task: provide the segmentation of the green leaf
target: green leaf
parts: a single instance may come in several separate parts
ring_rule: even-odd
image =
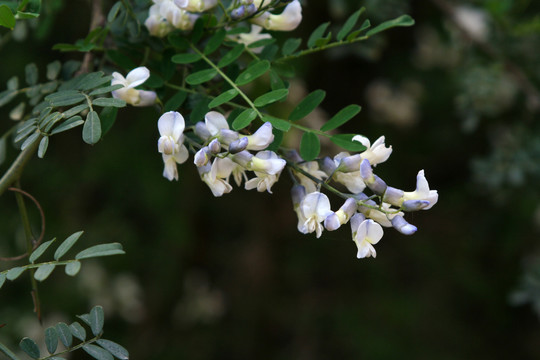
[[[43,158],[47,150],[49,142],[49,138],[48,136],[44,136],[41,140],[39,145],[38,152],[38,156],[39,158]]]
[[[32,86],[33,85],[37,84],[38,78],[38,69],[36,65],[37,64],[31,63],[27,65],[26,65],[25,69],[26,79],[27,84]]]
[[[117,84],[117,85],[106,86],[104,87],[98,88],[89,93],[90,96],[100,95],[105,93],[109,93],[116,90],[120,89],[124,87],[125,86],[121,84]]]
[[[33,132],[35,132],[37,128],[38,127],[34,124],[36,123],[31,123],[29,127],[25,126],[24,127],[20,129],[20,131],[17,135],[14,140],[14,142],[18,142],[25,138]]]
[[[203,70],[193,73],[186,77],[186,82],[191,85],[198,85],[211,80],[217,75],[217,71],[214,69],[205,69],[207,70]]]
[[[216,32],[208,41],[203,51],[205,55],[208,55],[212,53],[217,50],[224,40],[226,35],[226,31],[222,28],[217,31]]]
[[[45,342],[47,349],[50,354],[54,354],[57,348],[58,344],[58,335],[55,328],[54,327],[50,327],[45,330]]]
[[[231,50],[221,58],[217,65],[219,68],[224,67],[230,64],[236,60],[242,53],[245,49],[245,46],[242,44],[238,44]]]
[[[306,96],[293,110],[289,116],[289,120],[296,121],[302,119],[310,113],[322,102],[326,95],[325,91],[319,89],[314,91]]]
[[[12,100],[17,94],[17,91],[15,90],[9,90],[9,89],[0,93],[0,107],[6,104]]]
[[[291,124],[287,121],[267,115],[263,115],[263,121],[272,123],[273,128],[277,129],[281,131],[287,132],[291,129]]]
[[[2,273],[0,273],[0,289],[1,289],[5,282],[6,278],[6,274]]]
[[[274,69],[271,69],[269,73],[270,81],[270,85],[272,90],[277,90],[286,88],[285,84],[283,81]]]
[[[58,107],[73,105],[85,100],[87,98],[77,90],[63,90],[65,91],[60,91],[49,95],[45,97],[45,100],[49,102],[51,106]]]
[[[6,156],[6,152],[7,148],[6,140],[4,137],[0,137],[0,165],[2,165],[5,160]]]
[[[76,106],[70,109],[63,112],[64,116],[64,118],[68,119],[84,110],[88,108],[88,104],[86,103],[84,103]]]
[[[31,339],[27,337],[24,337],[19,344],[19,347],[29,356],[34,359],[38,359],[40,356],[40,351],[38,345]]]
[[[173,63],[180,64],[187,64],[195,62],[201,59],[201,55],[200,55],[196,53],[184,53],[182,54],[177,54],[173,56],[172,56],[171,60]]]
[[[122,249],[122,245],[119,243],[109,243],[107,244],[102,244],[93,246],[84,250],[80,252],[76,255],[75,259],[79,260],[88,258],[106,256],[122,254],[126,254]]]
[[[109,98],[106,97],[102,98],[97,98],[92,100],[92,104],[96,106],[107,107],[124,107],[126,106],[126,102],[124,100],[115,98]]]
[[[250,32],[250,28],[246,26],[238,26],[227,31],[227,34],[230,35],[235,35],[243,33],[248,33]]]
[[[164,112],[172,111],[176,110],[183,104],[187,97],[187,92],[181,91],[179,91],[166,102],[164,106]]]
[[[67,264],[66,263],[65,269],[65,273],[69,276],[73,276],[77,275],[80,270],[81,266],[81,262],[77,261],[74,261]]]
[[[251,65],[245,70],[236,78],[235,83],[240,86],[247,84],[251,82],[265,73],[270,69],[270,62],[266,60],[255,62]]]
[[[248,48],[252,49],[260,47],[264,47],[273,43],[277,41],[276,40],[275,38],[265,38],[267,39],[262,39],[254,42],[248,45]]]
[[[83,141],[91,145],[95,144],[100,140],[101,136],[101,125],[100,120],[98,115],[96,111],[92,111],[88,113],[85,123],[84,123],[82,134]]]
[[[107,16],[107,22],[112,23],[116,18],[119,12],[121,7],[123,6],[122,2],[118,1],[112,6]]]
[[[257,107],[262,107],[275,102],[282,100],[287,97],[289,92],[288,89],[279,89],[277,90],[271,91],[265,94],[260,96],[254,100],[254,105]]]
[[[16,268],[12,268],[7,272],[6,277],[8,280],[12,281],[18,278],[18,277],[27,269],[23,267],[14,267]]]
[[[276,129],[273,129],[274,139],[272,143],[268,146],[266,150],[268,150],[276,152],[278,151],[283,141],[284,136],[284,132]]]
[[[353,13],[346,21],[342,28],[341,29],[338,33],[336,37],[337,40],[340,41],[344,39],[350,32],[353,29],[357,22],[361,14],[366,10],[363,6],[362,8]]]
[[[301,44],[302,40],[303,39],[297,38],[288,38],[284,43],[282,47],[282,54],[285,56],[290,55],[296,51]]]
[[[55,252],[54,257],[54,259],[58,261],[64,255],[65,255],[78,240],[84,232],[85,231],[80,231],[72,234],[62,242]]]
[[[104,312],[102,307],[100,306],[96,306],[91,309],[91,310],[89,314],[90,324],[91,329],[93,334],[96,336],[100,334],[102,332],[104,323]]]
[[[90,344],[87,344],[82,347],[84,351],[88,353],[89,355],[98,360],[113,360],[113,356],[106,350],[98,346]]]
[[[9,116],[11,120],[17,121],[21,120],[24,114],[25,106],[26,108],[26,104],[25,102],[21,102],[14,108],[10,111]]]
[[[10,90],[17,90],[19,86],[19,81],[17,76],[12,76],[7,82],[7,89]]]
[[[357,141],[352,141],[352,137],[356,135],[354,134],[339,134],[337,135],[333,135],[330,139],[333,143],[349,151],[356,152],[362,151],[366,150],[366,147],[362,145],[363,144]]]
[[[193,125],[194,124],[199,121],[203,120],[205,115],[208,111],[208,106],[210,102],[210,99],[201,96],[199,100],[197,101],[193,101],[194,106],[192,111],[190,115],[190,121]]]
[[[83,326],[79,323],[77,322],[73,322],[69,327],[70,330],[73,336],[82,341],[85,341],[86,337],[86,331]]]
[[[56,239],[55,238],[51,240],[44,243],[43,243],[33,251],[29,258],[29,262],[33,264],[48,248]]]
[[[232,123],[232,125],[233,129],[237,131],[242,129],[249,125],[252,121],[256,118],[257,114],[254,109],[246,109],[236,117]]]
[[[388,29],[395,27],[405,27],[414,25],[415,22],[413,18],[408,15],[403,15],[395,19],[386,21],[380,24],[366,33],[367,36],[371,36]]]
[[[62,343],[66,348],[70,348],[72,344],[72,335],[70,330],[67,324],[60,322],[55,327],[59,338]]]
[[[55,264],[44,264],[40,266],[39,266],[34,274],[34,278],[39,281],[44,281],[51,274],[55,267]]]
[[[302,158],[306,161],[310,161],[314,159],[319,155],[320,151],[320,143],[319,139],[317,135],[311,132],[306,132],[302,137],[300,147],[300,154]]]
[[[361,107],[357,105],[352,104],[342,109],[327,122],[321,127],[321,131],[327,131],[335,129],[339,127],[344,124],[351,119],[361,111]]]
[[[77,315],[77,317],[81,319],[83,322],[89,326],[90,326],[89,314],[84,314],[80,315]]]
[[[74,86],[76,89],[83,90],[88,90],[96,88],[105,84],[110,84],[113,78],[112,76],[104,76],[103,72],[99,71],[98,72],[94,72],[78,76],[75,80],[76,82]]]
[[[21,150],[24,150],[29,147],[36,142],[40,135],[40,133],[38,132],[36,132],[31,135],[23,142],[21,146]]]
[[[180,50],[184,50],[189,49],[190,45],[187,39],[179,33],[174,32],[169,34],[167,38],[170,44],[174,46],[175,48],[179,48]],[[128,68],[132,68],[134,67],[130,67]]]
[[[0,26],[2,26],[6,27],[10,29],[13,29],[15,25],[15,18],[13,13],[10,8],[6,5],[0,5]]]
[[[125,348],[118,344],[112,341],[104,339],[100,339],[96,341],[96,343],[111,353],[112,355],[121,360],[128,360],[129,358],[129,352]]]
[[[308,48],[310,48],[314,47],[317,41],[323,37],[326,30],[330,24],[330,22],[327,22],[320,25],[313,31],[308,40],[307,44]]]
[[[51,135],[54,135],[64,131],[66,131],[81,125],[84,124],[84,120],[79,116],[75,116],[65,121],[51,132]]]
[[[215,107],[219,106],[231,100],[238,95],[238,91],[234,89],[231,89],[224,92],[215,98],[209,103],[208,108],[211,109]]]
[[[104,107],[100,113],[100,117],[102,130],[102,136],[103,136],[111,129],[114,124],[115,123],[118,112],[118,108],[114,107]]]

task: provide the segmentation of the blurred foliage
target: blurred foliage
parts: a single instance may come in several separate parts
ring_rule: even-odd
[[[37,339],[45,328],[99,302],[107,311],[107,337],[116,339],[139,359],[283,359],[371,358],[394,359],[540,358],[540,327],[532,307],[515,305],[533,303],[538,312],[538,269],[533,260],[539,253],[539,151],[540,23],[540,3],[530,0],[421,1],[365,0],[369,18],[388,19],[407,11],[417,22],[414,28],[397,29],[357,46],[338,49],[298,60],[304,81],[293,84],[299,97],[317,88],[328,90],[322,111],[308,121],[321,122],[350,102],[362,104],[363,111],[347,130],[375,138],[383,134],[395,150],[389,165],[381,169],[381,175],[405,182],[423,165],[442,199],[429,215],[415,214],[414,222],[420,230],[412,239],[388,233],[378,247],[378,259],[357,260],[348,228],[318,238],[298,234],[287,183],[276,184],[273,195],[236,191],[215,200],[191,166],[180,167],[180,182],[170,183],[162,178],[161,160],[156,148],[158,115],[151,109],[127,109],[120,114],[114,129],[94,148],[80,142],[78,134],[61,137],[50,146],[45,160],[34,159],[22,186],[37,195],[47,215],[47,234],[65,234],[86,227],[86,245],[120,241],[129,255],[83,266],[78,280],[58,275],[42,295],[43,329],[32,314],[28,283],[18,282],[5,287],[0,295],[1,340],[13,344],[24,335]],[[51,36],[40,36],[40,21],[28,22],[25,43],[17,42],[17,27],[11,40],[1,31],[0,47],[10,41],[10,52],[3,51],[0,83],[4,83],[14,74],[24,74],[24,65],[35,61],[41,69],[58,55],[49,41],[72,43],[86,35],[89,4],[78,0],[56,7],[57,1],[43,2],[58,14],[50,25]],[[305,37],[322,21],[342,22],[358,7],[358,1],[311,1],[305,2],[304,21],[297,32]],[[0,197],[0,255],[15,251],[7,237],[22,236],[12,194]],[[453,15],[456,9],[477,11],[472,24],[485,24],[474,37]],[[10,128],[7,114],[1,112],[0,130]],[[410,190],[415,184],[402,182],[393,185]],[[70,293],[65,298],[55,299],[56,293]],[[38,213],[31,213],[33,222],[38,223]],[[81,57],[70,53],[64,60]]]

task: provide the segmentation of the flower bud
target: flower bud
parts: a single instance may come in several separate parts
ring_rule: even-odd
[[[235,131],[228,129],[221,129],[218,137],[221,143],[228,145],[229,144],[238,139],[239,139],[239,134]]]
[[[364,215],[360,213],[357,213],[351,217],[350,222],[351,228],[353,233],[357,231],[361,223],[366,219]]]
[[[334,172],[336,170],[336,166],[334,161],[329,157],[325,157],[322,162],[321,167],[322,170],[329,176],[331,176]]]
[[[235,154],[245,150],[248,145],[248,140],[246,136],[242,138],[234,141],[230,143],[229,147],[229,151],[231,154]]]
[[[403,201],[404,191],[401,190],[393,187],[388,186],[383,196],[383,201],[396,206],[400,206]]]
[[[341,225],[341,221],[340,223],[339,216],[334,212],[333,212],[325,218],[324,222],[324,226],[327,230],[332,231],[337,230]]]
[[[209,143],[208,147],[210,151],[212,154],[216,154],[220,152],[221,150],[221,144],[218,139],[214,139]]]
[[[238,20],[244,17],[245,15],[245,11],[246,9],[244,5],[241,5],[240,7],[233,9],[230,13],[231,18],[234,20]]]
[[[210,151],[208,147],[203,147],[195,154],[194,159],[194,163],[198,168],[207,164],[211,157]]]
[[[197,136],[204,140],[206,140],[212,136],[207,127],[205,123],[201,122],[198,122],[196,123],[194,131]]]
[[[358,207],[357,204],[356,200],[353,198],[348,198],[345,202],[336,213],[338,217],[341,224],[344,224],[349,221],[350,218],[355,214]]]
[[[410,235],[414,234],[417,230],[416,226],[413,225],[408,223],[402,216],[398,215],[397,215],[392,218],[391,222],[393,227],[401,233],[405,235]]]
[[[429,206],[430,202],[426,200],[406,200],[401,205],[403,210],[408,212],[421,210]]]
[[[358,171],[360,167],[360,163],[362,160],[362,156],[361,158],[360,154],[355,154],[357,155],[347,156],[341,159],[340,164],[339,162],[338,170],[345,173],[351,172]]]
[[[243,167],[247,169],[248,165],[253,157],[253,155],[247,151],[242,151],[240,152],[230,156],[231,159],[238,164]]]
[[[247,15],[253,15],[257,10],[257,8],[255,4],[251,3],[252,4],[249,4],[245,7]]]
[[[294,207],[299,206],[302,201],[305,197],[306,195],[306,191],[304,186],[300,185],[294,185],[291,189],[291,195]]]
[[[360,166],[360,172],[361,176],[365,183],[375,194],[379,195],[383,195],[386,191],[387,187],[386,183],[380,178],[378,176],[374,175],[370,164],[368,160],[364,159]]]

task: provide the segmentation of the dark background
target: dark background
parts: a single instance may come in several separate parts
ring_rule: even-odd
[[[295,82],[296,92],[326,89],[327,95],[315,124],[352,102],[362,105],[363,110],[343,131],[365,134],[373,141],[382,134],[394,150],[390,160],[375,169],[393,187],[414,190],[416,172],[424,168],[431,188],[439,191],[440,201],[431,211],[415,213],[408,219],[420,229],[410,238],[388,228],[377,247],[377,258],[358,260],[348,225],[335,232],[325,232],[321,238],[296,232],[296,218],[289,195],[291,184],[285,173],[273,189],[273,195],[235,188],[232,193],[215,199],[189,161],[179,167],[180,181],[171,183],[162,177],[162,161],[156,150],[158,113],[155,109],[123,108],[114,128],[94,147],[82,143],[78,130],[53,138],[45,160],[33,159],[22,178],[22,187],[39,199],[47,218],[46,238],[62,239],[79,230],[85,230],[80,247],[103,242],[122,242],[127,255],[84,262],[80,275],[70,279],[59,271],[40,287],[46,328],[59,320],[69,323],[98,303],[104,306],[106,314],[105,336],[127,347],[133,359],[354,359],[363,358],[386,359],[534,359],[540,357],[538,317],[527,301],[537,289],[524,280],[538,254],[538,173],[538,113],[527,107],[525,93],[508,70],[508,62],[520,68],[534,86],[538,86],[538,31],[532,20],[539,7],[532,1],[485,1],[449,2],[453,8],[464,4],[483,10],[489,18],[487,43],[498,50],[494,57],[461,33],[437,2],[423,1],[309,1],[304,8],[304,21],[295,33],[305,38],[321,22],[343,23],[348,15],[364,4],[372,24],[407,13],[417,20],[413,28],[397,28],[345,49],[312,55],[296,62],[302,82]],[[26,62],[36,62],[41,69],[56,57],[80,59],[80,54],[60,54],[48,50],[56,42],[72,42],[85,36],[88,26],[87,3],[79,0],[67,2],[55,12],[50,37],[41,40],[30,34],[24,42],[12,42],[2,48],[0,78],[2,83],[15,74],[22,76]],[[25,277],[4,285],[0,298],[0,340],[15,347],[22,336],[37,336],[42,330],[33,314],[29,283]],[[13,194],[5,193],[0,199],[0,250],[15,251],[22,236]],[[436,60],[425,60],[438,43],[444,49]],[[440,42],[430,44],[423,35],[432,30]],[[37,212],[29,205],[36,230],[40,224]],[[508,81],[515,89],[510,99],[504,95]],[[0,129],[8,129],[11,121],[3,114]],[[16,154],[11,148],[2,171]],[[421,52],[421,46],[433,47],[431,52]],[[332,157],[336,149],[322,148]],[[332,199],[333,208],[340,206],[339,199]]]

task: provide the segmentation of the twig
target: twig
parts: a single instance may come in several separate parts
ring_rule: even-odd
[[[102,0],[89,0],[92,6],[92,12],[89,33],[91,32],[101,25],[106,20],[102,12],[103,2]],[[90,50],[89,52],[86,52],[80,69],[77,73],[77,75],[89,72],[92,68],[93,54]]]

